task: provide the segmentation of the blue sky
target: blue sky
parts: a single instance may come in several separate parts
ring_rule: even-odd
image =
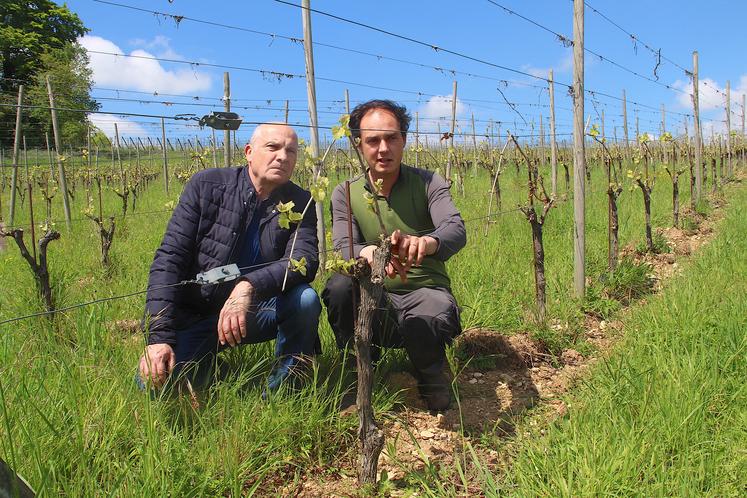
[[[491,121],[502,121],[501,130],[526,135],[539,128],[540,115],[547,123],[549,98],[544,81],[469,60],[317,14],[312,15],[320,125],[333,125],[344,110],[343,95],[347,87],[352,104],[371,98],[388,98],[402,102],[421,118],[420,130],[432,132],[447,128],[453,79],[458,80],[459,129],[470,133],[473,113],[478,134],[485,134]],[[303,44],[246,30],[302,38],[301,9],[271,0],[210,2],[175,0],[114,0],[121,4],[243,28],[239,30],[164,17],[88,0],[72,0],[67,5],[80,15],[90,32],[82,42],[89,50],[184,60],[301,75],[305,72]],[[312,7],[489,62],[545,77],[549,68],[554,68],[556,81],[569,84],[572,79],[571,51],[557,37],[485,1],[362,1],[312,0]],[[706,137],[725,128],[724,96],[719,93],[730,79],[732,88],[732,127],[741,131],[742,114],[741,95],[747,91],[747,69],[745,61],[747,2],[715,0],[710,2],[665,0],[654,2],[588,0],[589,4],[679,65],[690,69],[693,49],[700,53],[701,103]],[[107,133],[116,119],[124,135],[160,135],[156,119],[115,117],[116,112],[172,115],[180,113],[202,114],[222,108],[223,69],[90,53],[97,87],[94,93],[110,116],[98,116],[96,121]],[[680,89],[676,91],[636,76],[587,54],[586,88],[616,96],[627,90],[629,131],[633,135],[637,110],[641,131],[658,135],[662,103],[667,109],[667,130],[682,134],[684,113],[691,114],[689,79],[683,70],[664,60],[657,70],[660,83]],[[290,123],[308,124],[305,80],[232,68],[231,83],[235,110],[247,121],[283,120],[285,100],[290,100]],[[654,78],[655,55],[588,8],[586,14],[586,47],[648,78]],[[572,37],[572,0],[495,0],[564,36]],[[605,97],[586,95],[586,113],[597,123],[604,109],[607,135],[622,137],[621,101]],[[571,101],[564,86],[556,85],[558,134],[571,132]],[[208,131],[175,123],[169,126],[170,136],[209,136]],[[127,99],[198,103],[202,106],[131,102],[111,99]],[[322,43],[382,56],[388,59],[326,47]],[[243,126],[238,139],[245,140],[253,127]],[[516,107],[508,106],[500,92]],[[442,68],[420,67],[413,63]]]

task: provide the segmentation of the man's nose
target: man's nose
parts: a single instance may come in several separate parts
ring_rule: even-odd
[[[379,144],[379,152],[382,153],[388,152],[388,151],[390,148],[387,140],[381,140]]]

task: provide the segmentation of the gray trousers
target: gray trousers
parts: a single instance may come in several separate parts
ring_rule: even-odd
[[[422,288],[404,294],[384,293],[375,313],[373,323],[373,341],[374,346],[405,348],[420,378],[436,375],[442,371],[445,365],[445,347],[461,330],[458,307],[455,299],[448,289],[440,288]],[[359,303],[358,286],[352,278],[335,273],[327,282],[321,296],[327,308],[328,319],[335,336],[338,347],[342,349],[352,344],[354,333],[354,303]]]

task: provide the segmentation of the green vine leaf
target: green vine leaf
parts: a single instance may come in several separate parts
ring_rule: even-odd
[[[309,186],[309,190],[315,202],[323,202],[326,197],[327,193],[327,189],[329,185],[329,180],[327,177],[319,176],[316,182]]]
[[[291,223],[298,223],[303,217],[302,213],[297,212],[292,210],[295,205],[294,201],[290,201],[286,203],[280,202],[275,206],[279,213],[278,223],[280,227],[285,229],[289,229]]]
[[[349,127],[350,114],[346,114],[341,116],[338,122],[341,124],[332,126],[332,133],[333,139],[338,140],[351,135]]]
[[[375,212],[374,204],[375,202],[375,198],[372,194],[368,192],[364,192],[363,196],[366,201],[367,205],[367,207],[371,212]]]
[[[290,258],[291,267],[291,271],[297,272],[306,277],[307,271],[307,261],[304,255],[300,260],[296,260],[292,258]]]
[[[331,271],[350,276],[355,266],[355,259],[344,259],[339,251],[333,251],[325,263],[325,268],[327,271]]]

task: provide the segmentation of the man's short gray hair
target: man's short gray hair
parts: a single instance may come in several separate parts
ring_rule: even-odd
[[[277,126],[286,126],[292,129],[290,125],[284,122],[267,122],[258,125],[254,130],[249,140],[249,144],[255,145],[255,141],[259,135],[259,133],[264,126],[272,125]],[[295,134],[295,129],[294,132]]]

